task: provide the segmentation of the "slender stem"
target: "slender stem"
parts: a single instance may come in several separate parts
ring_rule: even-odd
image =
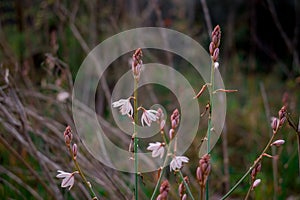
[[[167,151],[164,161],[163,166],[161,168],[161,172],[159,178],[157,182],[154,190],[151,197],[151,200],[155,200],[154,199],[159,189],[160,185],[160,183],[164,174],[165,170],[165,167],[168,161],[169,156],[171,155],[170,153],[171,149],[171,145],[168,143],[166,143]],[[179,173],[181,177],[181,178],[184,182],[185,186],[189,192],[188,192],[191,198],[191,199],[195,200],[194,199],[191,192],[190,191],[190,190],[188,186],[184,180],[181,171],[179,171]]]
[[[200,187],[200,200],[203,200],[204,195],[205,187],[201,186]]]
[[[253,186],[253,181],[251,181],[251,185],[248,190],[247,195],[246,195],[244,200],[247,200],[249,198],[251,190],[252,190]]]
[[[278,187],[278,163],[277,159],[272,159],[273,179],[274,194],[273,199],[275,200],[277,199]],[[260,83],[260,87],[261,93],[263,99],[263,103],[264,105],[266,118],[267,120],[271,119],[270,111],[269,106],[268,100],[264,85],[261,81]],[[274,146],[271,147],[272,155],[275,155],[276,153],[276,147]],[[272,136],[273,132],[271,127],[269,124],[268,128],[270,137]]]
[[[297,136],[298,148],[298,158],[299,176],[300,174],[300,116],[299,118],[298,127],[297,127],[290,114],[288,112],[287,117],[287,119],[289,124],[295,131]]]
[[[137,88],[138,84],[138,80],[136,78],[134,81],[134,129],[133,133],[134,137],[134,162],[135,180],[135,200],[138,200],[138,143],[137,132],[138,114],[137,105],[138,107],[138,100],[137,102],[138,95]]]
[[[154,190],[151,197],[151,200],[155,200],[154,199],[159,189],[160,185],[160,183],[164,174],[165,170],[164,166],[167,164],[170,150],[170,145],[166,144],[166,146],[168,146],[167,154],[166,154],[164,162],[162,167],[161,168],[161,172],[159,178],[157,182]]]
[[[75,167],[82,179],[85,184],[89,190],[90,195],[92,198],[92,200],[96,200],[98,199],[95,193],[92,188],[92,186],[89,181],[88,182],[78,163],[76,158],[74,157],[73,152],[71,149],[71,146],[68,146],[69,151],[71,156],[72,156],[72,159],[75,165]]]
[[[214,98],[213,100],[214,94],[213,95],[214,87],[214,75],[215,71],[214,64],[212,61],[211,70],[211,82],[210,87],[211,87],[209,91],[210,101],[209,116],[208,121],[207,138],[207,153],[211,152],[210,151],[210,141],[212,125],[212,112],[214,104]]]
[[[298,168],[299,166],[299,176],[300,174],[300,133],[297,133],[298,149],[298,166],[299,164]]]
[[[255,166],[256,168],[256,165],[260,162],[262,158],[264,153],[267,151],[271,144],[276,134],[275,132],[270,139],[268,143],[260,155],[254,162],[254,163],[249,169],[236,184],[232,187],[230,191],[225,194],[221,199],[222,200],[226,199],[227,197],[231,195],[231,194],[239,185],[250,173]]]
[[[190,190],[190,189],[188,185],[184,179],[182,172],[179,170],[178,171],[178,175],[179,173],[181,180],[182,178],[182,182],[183,182],[188,193],[188,194],[192,200],[194,200],[194,198],[191,191]]]
[[[214,87],[214,72],[215,74],[214,62],[212,62],[211,67],[211,82],[210,87],[211,87],[209,91],[210,99],[209,117],[208,120],[207,138],[207,154],[209,154],[210,150],[210,144],[211,130],[213,126],[212,123],[212,113],[214,102],[214,98],[213,100],[214,94],[213,95]],[[205,191],[206,190],[205,194],[207,200],[209,199],[209,176],[206,183]]]

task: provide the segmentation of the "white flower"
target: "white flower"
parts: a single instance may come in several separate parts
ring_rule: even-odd
[[[120,111],[122,115],[128,115],[132,116],[133,112],[133,108],[130,102],[131,97],[127,98],[129,99],[121,99],[118,101],[112,103],[112,105],[114,108],[119,107],[120,107]]]
[[[214,62],[214,67],[216,70],[219,66],[219,63],[218,62]]]
[[[161,142],[158,142],[154,143],[149,143],[149,147],[148,145],[147,150],[153,151],[152,152],[152,157],[156,157],[160,155],[160,158],[162,158],[164,154],[164,144],[160,143]]]
[[[174,170],[179,169],[183,166],[182,165],[183,162],[188,163],[189,160],[190,159],[185,156],[175,156],[172,160],[170,164],[170,171],[172,170],[176,171]]]
[[[70,96],[68,92],[63,91],[59,93],[58,92],[57,99],[57,100],[61,102],[65,102],[69,97]]]
[[[69,189],[70,190],[74,184],[74,176],[77,172],[78,174],[78,171],[76,171],[72,173],[65,172],[61,170],[57,170],[57,171],[59,174],[55,177],[59,178],[63,178],[61,185],[62,189],[63,188],[70,186]]]
[[[143,127],[144,126],[144,122],[145,122],[147,126],[151,126],[151,124],[152,122],[157,120],[158,119],[157,112],[156,110],[149,110],[143,109],[143,113],[141,117],[141,122]]]

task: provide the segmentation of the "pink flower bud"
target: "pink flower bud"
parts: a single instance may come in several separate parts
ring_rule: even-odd
[[[261,170],[261,163],[259,162],[254,168],[251,172],[251,177],[253,181],[257,175]]]
[[[286,117],[285,116],[281,118],[279,124],[280,127],[283,125],[286,120]]]
[[[218,39],[217,35],[213,35],[212,37],[212,41],[215,45],[216,44],[218,43]]]
[[[200,158],[198,167],[196,172],[196,176],[199,183],[202,188],[206,183],[207,179],[207,178],[211,170],[210,158],[209,154],[205,154],[202,158]]]
[[[69,135],[65,135],[65,142],[67,146],[69,146],[71,142],[70,136]]]
[[[278,118],[273,117],[272,119],[271,126],[273,130],[273,132],[276,132],[278,130],[279,124],[280,123]]]
[[[270,145],[274,145],[278,147],[279,146],[280,146],[285,143],[285,140],[280,139],[275,141]]]
[[[160,130],[164,130],[163,129],[165,125],[165,120],[162,120],[160,124]]]
[[[169,138],[171,141],[174,137],[174,133],[175,133],[174,129],[170,129],[169,134]]]
[[[252,190],[256,187],[261,183],[261,179],[256,179],[253,183]]]
[[[73,153],[74,160],[75,158],[76,160],[78,150],[77,145],[78,144],[74,144],[72,149]]]
[[[177,124],[176,120],[172,120],[171,125],[173,129],[175,129],[177,125]]]
[[[284,106],[279,110],[278,115],[280,120],[281,119],[286,116],[287,111],[286,106]]]
[[[157,198],[156,200],[167,200],[167,198],[169,190],[170,189],[168,180],[164,180],[161,184],[160,189],[160,193]]]
[[[219,56],[219,48],[216,48],[214,51],[212,58],[214,62],[216,62]]]
[[[69,146],[72,140],[73,136],[72,131],[70,126],[67,126],[64,132],[64,137],[66,145]]]
[[[213,55],[214,49],[215,49],[214,44],[212,41],[209,46],[209,50],[211,57]]]

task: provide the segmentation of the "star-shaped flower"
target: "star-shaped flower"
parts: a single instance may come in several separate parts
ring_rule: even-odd
[[[160,156],[160,158],[162,158],[164,154],[164,143],[157,142],[155,143],[149,143],[149,147],[148,145],[147,150],[153,151],[152,152],[152,157],[155,157]]]
[[[114,108],[121,107],[119,108],[122,115],[128,115],[132,116],[133,112],[133,108],[130,102],[130,100],[132,97],[127,98],[129,99],[121,99],[117,101],[112,103],[112,105]]]
[[[181,168],[183,164],[183,162],[186,163],[188,163],[189,160],[190,159],[185,156],[175,156],[172,160],[170,164],[170,171],[172,170],[174,171]]]
[[[69,191],[71,189],[74,184],[74,176],[77,172],[78,174],[78,171],[76,171],[72,173],[65,172],[61,170],[57,170],[57,171],[59,174],[55,177],[59,178],[63,178],[61,185],[62,188],[69,187]]]
[[[146,124],[146,125],[150,127],[152,122],[157,120],[158,119],[157,112],[156,110],[147,110],[141,107],[139,108],[143,109],[143,113],[141,117],[141,122],[143,127],[145,122]]]

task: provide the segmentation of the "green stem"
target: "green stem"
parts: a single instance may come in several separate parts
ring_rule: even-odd
[[[210,87],[211,87],[209,91],[210,101],[209,115],[208,122],[207,139],[207,154],[209,154],[210,150],[210,141],[212,125],[212,113],[214,102],[213,96],[214,88],[214,75],[215,71],[214,64],[212,61],[211,70],[211,80]]]
[[[154,190],[151,197],[151,200],[155,200],[154,199],[159,189],[160,185],[160,183],[164,174],[165,170],[165,167],[168,161],[169,154],[170,150],[170,145],[166,144],[168,147],[167,154],[166,154],[164,162],[162,167],[161,168],[161,172],[159,178],[157,182]]]
[[[252,190],[253,185],[253,181],[251,181],[251,185],[248,190],[248,191],[244,200],[247,200],[249,198],[251,190]]]
[[[213,126],[212,123],[212,113],[214,102],[213,94],[214,90],[214,75],[215,73],[214,62],[212,62],[211,67],[211,82],[210,87],[211,87],[209,91],[210,99],[209,116],[208,121],[207,138],[207,154],[211,153],[210,152],[210,146],[211,130]],[[205,192],[206,196],[206,200],[210,199],[209,198],[209,176],[206,183]]]
[[[223,200],[227,198],[227,197],[231,195],[231,194],[239,185],[250,173],[255,166],[256,168],[256,165],[260,162],[262,158],[264,153],[267,151],[271,144],[276,134],[277,133],[274,133],[266,146],[260,155],[255,161],[254,163],[249,169],[236,184],[232,187],[230,191],[226,194],[220,199]]]
[[[92,198],[92,200],[96,200],[98,199],[94,191],[93,191],[91,183],[87,181],[87,180],[78,163],[76,158],[74,156],[70,146],[68,146],[69,151],[71,156],[72,156],[72,159],[75,165],[75,167],[82,179],[85,184],[89,190],[90,195]]]
[[[138,95],[137,88],[138,84],[138,80],[136,78],[134,81],[134,129],[133,133],[134,139],[134,162],[135,180],[135,200],[138,200],[138,153],[138,143],[137,132],[138,114],[137,105],[138,107],[138,100],[137,102]]]
[[[190,190],[190,189],[188,185],[184,179],[182,172],[179,170],[178,173],[179,174],[181,179],[182,179],[182,181],[184,184],[188,194],[192,200],[194,200],[194,198],[191,191]]]
[[[298,133],[297,134],[297,138],[298,146],[297,144],[298,148],[298,160],[299,174],[300,176],[300,132]]]

